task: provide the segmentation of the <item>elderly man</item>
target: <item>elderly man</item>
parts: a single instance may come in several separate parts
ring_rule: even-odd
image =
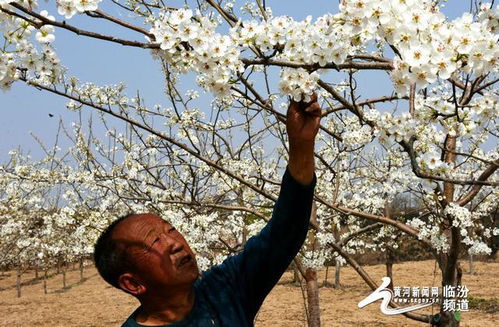
[[[96,243],[94,257],[98,271],[108,283],[136,297],[141,304],[124,323],[123,327],[154,326],[176,327],[180,326],[203,327],[211,326],[240,327],[253,326],[254,318],[265,298],[277,282],[299,250],[307,234],[315,183],[314,168],[314,142],[319,127],[321,111],[315,96],[309,103],[291,101],[288,109],[286,124],[289,141],[289,163],[283,177],[280,194],[274,208],[272,218],[259,234],[249,239],[242,252],[228,258],[221,264],[199,275],[195,255],[181,234],[170,224],[154,214],[134,214],[118,219],[107,228]]]

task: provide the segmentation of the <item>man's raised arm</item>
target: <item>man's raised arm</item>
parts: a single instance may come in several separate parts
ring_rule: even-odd
[[[226,260],[219,266],[214,268],[215,275],[225,275],[225,281],[233,290],[232,294],[241,302],[246,318],[246,323],[252,326],[254,318],[264,299],[277,282],[298,252],[306,238],[310,217],[315,183],[314,172],[314,148],[315,138],[319,128],[321,111],[315,94],[310,102],[291,102],[288,109],[286,122],[289,141],[289,159],[288,166],[282,180],[281,189],[270,220],[260,233],[247,241],[242,252]]]
[[[291,101],[288,109],[286,125],[288,134],[289,144],[289,157],[288,168],[291,175],[298,182],[305,185],[311,183],[314,175],[314,146],[315,140],[319,127],[321,115],[321,110],[317,100],[317,96],[314,94],[311,101],[307,103]]]

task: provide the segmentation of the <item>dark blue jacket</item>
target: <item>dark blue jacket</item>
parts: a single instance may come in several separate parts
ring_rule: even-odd
[[[254,318],[265,298],[280,278],[295,256],[304,242],[307,233],[315,184],[315,177],[310,185],[304,186],[295,181],[287,169],[282,180],[280,195],[274,207],[272,218],[259,234],[249,239],[245,245],[242,252],[228,258],[221,264],[203,273],[195,282],[195,302],[192,310],[187,317],[176,323],[164,325],[170,327],[208,327],[212,326],[223,327],[246,327],[253,326]],[[126,321],[121,327],[138,327],[143,326],[136,323],[134,318],[141,308],[138,308]]]

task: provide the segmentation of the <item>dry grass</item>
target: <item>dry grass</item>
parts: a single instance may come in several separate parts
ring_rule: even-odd
[[[0,278],[0,327],[12,327],[105,326],[119,326],[138,304],[134,299],[104,283],[92,266],[85,269],[85,281],[79,284],[79,274],[78,270],[67,272],[67,288],[62,290],[62,275],[57,275],[48,280],[48,294],[44,295],[42,281],[29,282],[35,277],[33,271],[23,275],[23,282],[28,285],[23,286],[21,299],[16,297],[15,280],[15,273],[11,272]],[[414,322],[402,316],[385,316],[379,312],[379,301],[360,310],[356,304],[371,292],[352,268],[342,268],[341,289],[320,288],[322,319],[322,326],[342,327],[373,326],[424,326],[424,324]],[[474,308],[463,314],[462,327],[472,326],[489,327],[499,326],[498,298],[499,292],[499,263],[483,263],[479,262],[475,265],[476,275],[463,274],[463,282],[470,290],[469,297],[473,298],[481,310]],[[301,289],[289,284],[293,274],[287,272],[266,300],[257,318],[256,327],[306,327]],[[394,266],[394,286],[440,286],[439,274],[434,276],[434,261],[428,261],[400,263]],[[385,274],[383,265],[365,267],[378,284]],[[323,282],[325,270],[320,273],[320,281]],[[329,280],[334,279],[330,273]]]

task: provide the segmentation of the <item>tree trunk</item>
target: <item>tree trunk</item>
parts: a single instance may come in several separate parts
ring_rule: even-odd
[[[43,282],[44,294],[47,294],[47,269],[44,269],[44,278]]]
[[[83,276],[84,268],[84,263],[83,258],[80,258],[79,261],[80,277],[80,282],[83,282],[84,278]]]
[[[456,285],[460,286],[461,284],[462,286],[462,279],[463,271],[460,262],[457,263],[456,274]]]
[[[295,285],[299,285],[301,280],[300,275],[299,269],[297,268],[295,264],[293,264],[293,284]]]
[[[473,255],[471,253],[469,256],[469,274],[475,274],[474,269]]]
[[[393,250],[392,248],[388,246],[386,250],[386,263],[385,261],[386,269],[386,276],[390,278],[390,282],[388,286],[389,289],[393,291],[393,271],[394,255]],[[384,212],[385,216],[391,219],[393,219],[392,213],[393,214],[392,210],[391,203],[387,200],[384,207]]]
[[[431,325],[433,326],[444,327],[457,327],[459,326],[459,322],[458,322],[454,319],[454,315],[453,312],[440,312],[438,322],[437,322]]]
[[[328,283],[327,278],[328,280],[328,275],[329,265],[326,265],[325,279],[324,279],[323,283],[323,287],[327,287],[329,285],[327,285]]]
[[[16,283],[17,297],[20,298],[21,296],[21,269],[19,266],[16,271]]]
[[[341,266],[339,261],[337,258],[335,261],[335,282],[334,287],[335,289],[339,289],[341,287],[340,282],[340,270]]]
[[[66,266],[64,263],[62,267],[63,283],[63,287],[65,290],[66,286]]]
[[[456,227],[451,227],[448,234],[450,241],[450,247],[448,253],[441,255],[439,262],[440,267],[442,271],[442,289],[446,286],[457,286],[458,260],[459,252],[461,244],[461,237],[460,230]],[[459,327],[459,321],[455,320],[454,312],[448,311],[444,311],[444,302],[445,298],[442,295],[441,299],[440,310],[438,322],[433,324],[440,327]],[[444,162],[448,163],[450,166],[454,166],[456,158],[456,137],[454,136],[447,135],[444,145],[445,146],[444,157]],[[447,204],[454,201],[455,185],[449,182],[444,182],[443,193]],[[451,217],[445,217],[449,226],[453,226]]]
[[[38,279],[39,278],[38,269],[39,268],[35,268],[35,279]]]
[[[317,279],[317,271],[312,268],[307,268],[305,276],[306,282],[307,297],[308,311],[309,311],[308,318],[308,327],[320,327],[320,316],[319,295],[319,291]]]
[[[459,230],[453,226],[451,229],[451,246],[448,254],[442,254],[441,260],[442,278],[442,290],[446,285],[457,286],[458,280],[461,277],[459,273],[458,255],[459,249],[460,237]],[[445,299],[442,295],[441,300],[439,318],[438,322],[434,323],[435,326],[442,327],[459,327],[459,321],[455,320],[454,312],[448,311],[444,311],[444,301]]]
[[[317,273],[316,269],[310,268],[305,269],[305,276],[307,297],[308,311],[308,327],[320,327],[320,308],[319,304],[320,300],[319,295],[319,290],[317,278]],[[309,235],[309,240],[310,244],[309,249],[313,251],[317,250],[317,242],[315,233],[311,232]],[[313,202],[310,220],[315,223],[317,223],[317,215],[316,217],[317,208],[315,202]]]
[[[386,259],[386,274],[390,279],[390,283],[388,286],[389,289],[393,291],[393,271],[394,255],[392,249],[388,248],[386,254],[387,254]]]

